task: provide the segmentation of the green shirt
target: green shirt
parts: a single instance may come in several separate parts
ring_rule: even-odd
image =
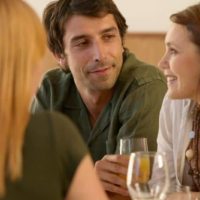
[[[143,137],[147,137],[148,140],[149,150],[156,150],[156,141],[158,129],[158,118],[161,105],[166,89],[165,79],[159,70],[153,66],[148,65],[136,59],[134,55],[126,51],[124,54],[124,60],[121,73],[115,85],[115,91],[111,100],[105,107],[96,123],[93,129],[90,124],[87,109],[80,96],[74,83],[72,75],[70,72],[65,72],[60,69],[55,69],[47,73],[44,78],[42,84],[32,105],[32,111],[36,112],[44,110],[57,110],[69,116],[78,127],[91,152],[94,161],[101,159],[106,154],[110,154],[115,153],[119,139],[124,136]]]
[[[7,179],[6,190],[6,196],[0,200],[63,200],[67,193],[77,168],[79,164],[87,152],[86,148],[78,133],[78,131],[71,122],[67,118],[60,115],[62,114],[46,112],[34,115],[31,118],[26,131],[23,150],[23,174],[21,179],[15,182],[12,182]]]

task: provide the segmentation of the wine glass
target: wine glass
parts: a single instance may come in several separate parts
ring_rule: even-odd
[[[120,139],[119,150],[119,154],[121,155],[126,154],[124,155],[129,155],[134,152],[140,151],[144,151],[147,152],[148,150],[147,138],[138,138],[128,137],[124,137]]]
[[[169,187],[171,187],[170,189],[170,193],[167,199],[168,200],[174,200],[172,199],[181,200],[191,200],[192,198],[192,196],[191,191],[189,186],[183,185],[174,185],[174,184]]]
[[[167,164],[165,156],[161,153],[151,152],[137,152],[135,153],[131,153],[129,161],[127,177],[127,185],[131,198],[135,200],[161,200],[166,198],[167,190],[168,192],[169,182],[169,177]],[[160,178],[156,178],[158,173],[162,175],[162,179]]]

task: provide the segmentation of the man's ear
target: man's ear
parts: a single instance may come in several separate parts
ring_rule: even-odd
[[[67,70],[68,70],[67,56],[60,54],[53,54],[57,62],[62,69],[66,71]]]

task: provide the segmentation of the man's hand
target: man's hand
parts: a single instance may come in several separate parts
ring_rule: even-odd
[[[102,183],[105,190],[105,191],[114,193],[119,194],[123,196],[129,196],[128,193],[126,185],[126,179],[128,163],[129,157],[125,155],[106,155],[100,160],[95,163],[95,169]]]

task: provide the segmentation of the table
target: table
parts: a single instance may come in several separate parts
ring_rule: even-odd
[[[182,195],[179,193],[173,193],[169,195],[166,200],[184,200]],[[200,192],[191,192],[191,200],[200,200]]]
[[[131,198],[129,197],[125,197],[115,194],[110,195],[109,193],[109,200],[131,200]],[[166,200],[184,200],[182,196],[181,197],[180,193],[173,193],[169,195]],[[191,192],[191,200],[200,200],[200,192]]]

